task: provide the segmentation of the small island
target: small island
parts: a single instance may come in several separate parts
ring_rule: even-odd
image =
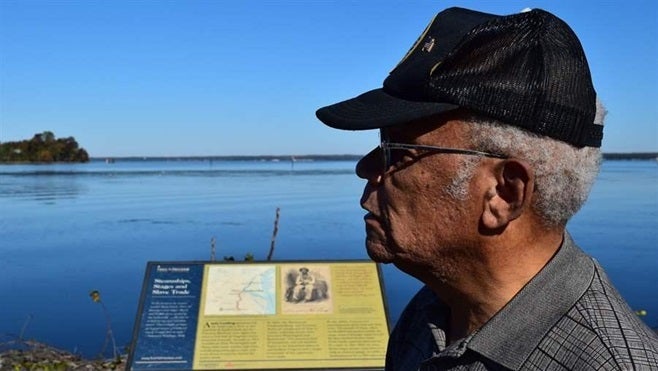
[[[39,134],[35,134],[31,139],[27,140],[0,143],[0,163],[41,163],[70,162],[83,163],[89,161],[89,156],[87,152],[84,148],[80,148],[76,140],[72,137],[58,138],[49,130]]]

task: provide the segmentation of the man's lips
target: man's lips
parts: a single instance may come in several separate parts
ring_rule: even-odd
[[[381,219],[371,212],[365,213],[364,220],[366,224],[372,223],[376,223],[379,225],[381,225]]]
[[[372,260],[382,263],[390,263],[393,258],[393,254],[389,251],[388,251],[386,235],[381,218],[370,212],[364,216],[366,235],[366,249]]]
[[[368,238],[372,239],[373,238],[380,241],[384,239],[384,230],[382,220],[377,216],[370,212],[364,216],[364,220],[366,228],[366,233]]]

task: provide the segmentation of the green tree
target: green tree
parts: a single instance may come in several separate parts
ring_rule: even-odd
[[[54,133],[50,131],[43,131],[45,132],[35,134],[31,139],[14,142],[8,142],[0,144],[0,162],[36,162],[40,163],[63,162],[89,162],[89,156],[87,151],[79,146],[75,138],[69,137],[57,139]]]

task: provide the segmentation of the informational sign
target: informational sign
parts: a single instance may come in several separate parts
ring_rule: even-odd
[[[127,364],[129,370],[198,370],[339,369],[383,369],[389,332],[380,268],[371,261],[293,261],[289,262],[148,262],[134,330],[132,345]]]

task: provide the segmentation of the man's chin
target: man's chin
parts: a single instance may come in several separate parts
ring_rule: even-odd
[[[386,263],[384,264],[392,263],[394,259],[394,254],[387,250],[385,245],[380,242],[371,241],[366,239],[366,250],[370,258],[374,261],[380,263]]]

